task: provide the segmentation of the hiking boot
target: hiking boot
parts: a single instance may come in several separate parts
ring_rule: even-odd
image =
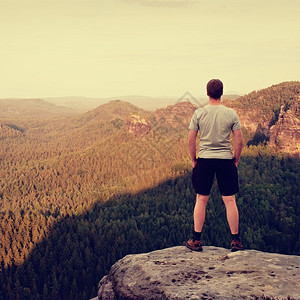
[[[244,250],[244,248],[241,242],[242,241],[236,240],[232,240],[231,245],[231,251],[233,252],[237,251]]]
[[[193,239],[189,239],[186,243],[186,247],[194,251],[203,251],[202,244],[201,240],[197,240],[199,241],[195,240],[195,242]]]

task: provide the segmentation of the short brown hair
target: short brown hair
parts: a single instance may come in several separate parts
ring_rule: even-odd
[[[207,95],[212,98],[215,99],[219,99],[223,94],[223,83],[218,79],[211,79],[207,84]]]

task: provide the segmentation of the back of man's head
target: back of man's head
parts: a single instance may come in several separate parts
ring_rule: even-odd
[[[207,84],[207,95],[212,98],[215,99],[219,99],[223,94],[223,83],[218,79],[211,79]]]

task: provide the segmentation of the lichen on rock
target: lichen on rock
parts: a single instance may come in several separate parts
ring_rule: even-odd
[[[231,252],[227,249],[209,246],[204,248],[203,252],[194,252],[182,246],[179,246],[142,254],[128,255],[113,265],[110,272],[99,283],[98,299],[106,300],[123,299],[172,299],[176,300],[197,299],[253,299],[265,296],[281,299],[289,296],[293,299],[300,299],[300,291],[299,287],[300,277],[300,257],[249,250],[237,252]]]

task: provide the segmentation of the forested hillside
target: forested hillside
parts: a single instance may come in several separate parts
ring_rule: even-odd
[[[244,96],[239,98],[235,102],[224,101],[225,105],[231,106],[241,112],[252,112],[252,120],[256,122],[256,124],[260,123],[266,127],[274,125],[278,120],[279,115],[281,106],[284,106],[284,110],[286,111],[291,107],[295,100],[300,94],[300,81],[295,81],[293,82],[286,82],[269,87],[258,91],[254,91]]]
[[[187,146],[187,126],[195,107],[188,103],[182,103],[151,113],[122,101],[113,101],[83,115],[45,120],[19,119],[9,125],[2,125],[0,129],[0,295],[0,299],[88,299],[96,295],[96,289],[99,279],[108,272],[113,262],[129,253],[137,253],[182,244],[191,234],[193,223],[192,217],[195,195],[191,185],[190,174],[191,170]],[[280,154],[264,145],[245,147],[239,168],[241,192],[237,196],[241,219],[241,233],[245,247],[265,251],[300,255],[300,221],[299,160],[284,154]],[[208,206],[203,238],[205,245],[229,247],[230,237],[224,209],[216,186],[214,186]],[[127,129],[131,114],[142,116],[133,126],[139,126],[146,120],[151,125],[143,136],[134,135]],[[245,137],[252,138],[251,133],[244,129]]]
[[[31,118],[52,118],[55,116],[68,116],[76,114],[77,110],[73,108],[69,108],[62,106],[56,105],[49,103],[42,99],[33,99],[27,98],[25,99],[0,99],[0,117],[3,121],[3,119],[11,119],[16,120],[14,119]]]
[[[300,159],[300,99],[300,81],[293,82],[284,82],[259,91],[255,91],[234,101],[224,101],[225,105],[234,108],[240,117],[242,125],[251,133],[252,138],[248,141],[248,145],[257,145],[261,143],[266,144],[276,150],[285,152],[294,155]]]

